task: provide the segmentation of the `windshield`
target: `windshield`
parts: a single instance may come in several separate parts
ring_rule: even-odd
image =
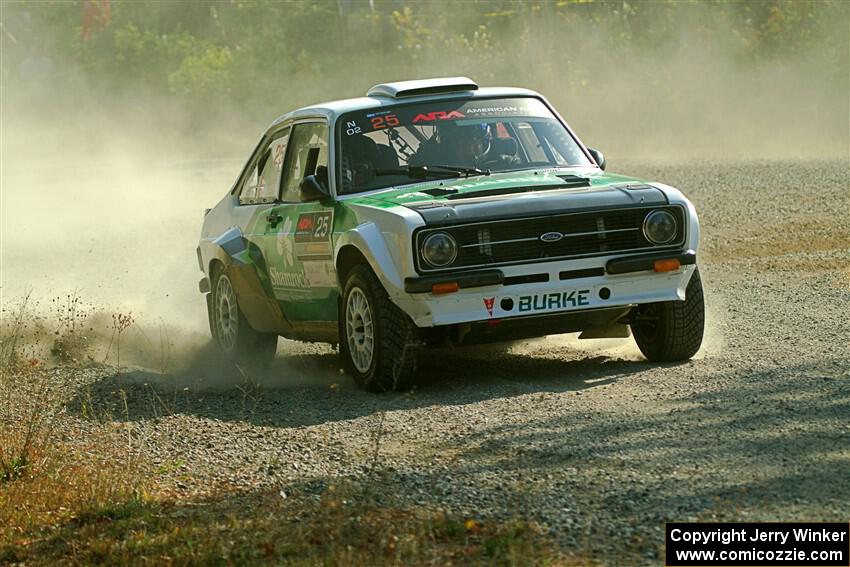
[[[339,146],[340,194],[348,194],[419,181],[429,176],[436,178],[543,167],[585,166],[591,163],[567,130],[553,115],[543,102],[535,98],[507,98],[428,102],[389,108],[360,110],[342,115],[337,122]]]

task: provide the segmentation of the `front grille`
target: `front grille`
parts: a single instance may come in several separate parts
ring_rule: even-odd
[[[414,236],[418,253],[417,266],[420,272],[433,272],[523,263],[540,262],[605,255],[615,253],[680,247],[684,241],[684,211],[678,206],[639,207],[565,214],[540,217],[474,223],[430,229],[420,229]],[[452,265],[439,269],[430,268],[421,258],[421,245],[427,235],[436,231],[449,232],[458,243],[458,254]],[[660,209],[669,210],[678,220],[678,232],[672,242],[663,246],[652,245],[645,237],[642,230],[642,223],[648,212]],[[550,241],[546,242],[540,237],[550,233]]]
[[[541,273],[537,274],[532,274],[516,276],[509,276],[504,278],[503,285],[507,286],[514,285],[520,285],[532,283],[539,283],[548,282],[550,278],[548,273]]]

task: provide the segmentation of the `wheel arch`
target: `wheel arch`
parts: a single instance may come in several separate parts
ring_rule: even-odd
[[[238,254],[243,252],[247,245],[241,237],[241,233],[232,230],[227,233],[231,237],[222,243],[224,236],[212,242],[209,248],[209,259],[205,265],[208,270],[210,285],[210,292],[206,294],[208,301],[208,312],[212,313],[210,303],[212,296],[215,292],[217,274],[226,273],[231,280],[239,308],[250,326],[258,332],[267,333],[285,334],[291,331],[291,325],[284,315],[280,306],[274,298],[269,296],[259,278],[256,265],[251,262],[240,261]]]
[[[335,254],[335,263],[340,290],[344,288],[347,275],[352,267],[360,263],[367,265],[377,277],[391,298],[404,294],[403,278],[383,234],[375,223],[369,222],[343,233],[337,243]]]
[[[214,258],[210,260],[208,267],[208,272],[210,279],[210,285],[212,286],[214,282],[215,277],[219,270],[222,271],[226,270],[225,262],[218,258]]]
[[[368,266],[374,273],[374,270],[365,255],[354,244],[347,244],[341,248],[337,254],[336,265],[336,269],[338,281],[341,291],[344,287],[349,275],[354,267],[361,264]]]

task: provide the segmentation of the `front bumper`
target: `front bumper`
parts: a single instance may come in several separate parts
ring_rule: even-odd
[[[484,321],[630,306],[640,304],[684,299],[686,286],[694,269],[696,258],[694,251],[670,251],[648,255],[597,258],[505,267],[500,269],[466,273],[459,277],[448,275],[408,278],[405,282],[405,294],[393,299],[413,320],[418,327],[430,327]],[[432,284],[457,280],[460,288],[458,292],[437,295],[427,292]],[[677,258],[681,266],[674,271],[658,272],[653,271],[653,260]]]

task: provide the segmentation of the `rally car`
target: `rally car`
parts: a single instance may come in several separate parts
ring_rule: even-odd
[[[419,352],[425,348],[512,340],[581,331],[581,338],[628,337],[630,330],[640,350],[652,362],[690,359],[701,346],[704,323],[703,293],[696,258],[700,229],[694,207],[677,188],[606,172],[603,154],[584,145],[543,95],[519,88],[482,88],[466,77],[377,84],[364,97],[313,105],[285,114],[269,126],[229,192],[205,215],[198,253],[212,336],[221,352],[238,366],[262,363],[274,358],[278,337],[338,344],[342,365],[360,386],[373,391],[406,389],[412,385]]]

